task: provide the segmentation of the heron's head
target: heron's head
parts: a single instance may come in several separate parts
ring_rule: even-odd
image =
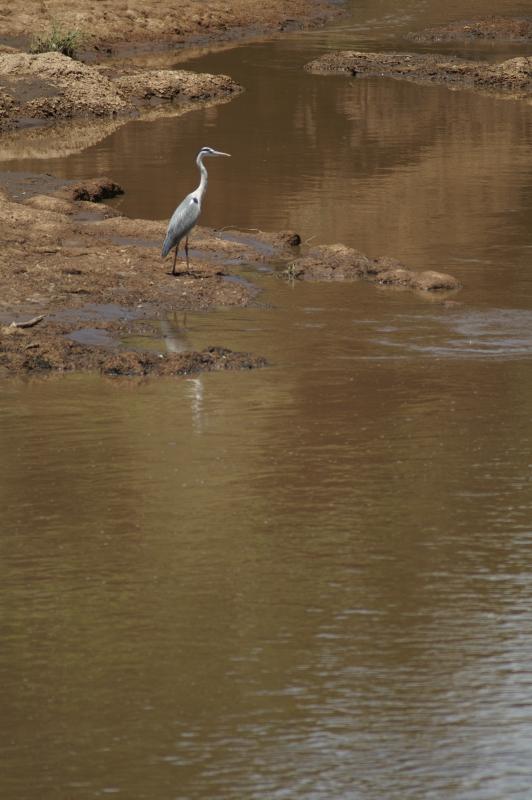
[[[206,156],[223,156],[230,157],[230,155],[224,152],[218,151],[210,147],[206,146],[199,151],[198,158],[202,158]]]

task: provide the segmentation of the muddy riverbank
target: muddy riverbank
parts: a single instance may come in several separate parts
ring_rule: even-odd
[[[517,57],[495,64],[453,57],[428,54],[404,53],[373,53],[350,51],[340,51],[326,54],[306,64],[304,69],[315,74],[333,74],[376,77],[383,76],[423,83],[439,83],[451,87],[493,92],[529,99],[532,95],[532,57]]]
[[[184,113],[194,107],[224,101],[239,93],[243,89],[228,76],[203,74],[184,70],[144,70],[131,67],[123,70],[99,68],[87,65],[56,52],[33,55],[22,53],[0,54],[0,133],[19,128],[47,125],[56,120],[95,120],[120,117],[124,118],[160,112],[174,114]]]
[[[95,369],[116,374],[183,374],[191,371],[261,366],[265,360],[215,347],[200,353],[182,353],[170,342],[166,352],[131,351],[120,344],[124,336],[146,336],[144,351],[150,349],[149,336],[162,335],[158,321],[171,311],[204,310],[217,307],[249,304],[257,290],[247,282],[230,279],[227,263],[262,263],[268,254],[280,258],[292,251],[293,236],[259,234],[258,238],[244,242],[237,237],[225,238],[206,227],[195,231],[191,270],[171,277],[168,264],[160,262],[160,244],[165,234],[166,222],[126,219],[104,204],[76,198],[98,198],[121,190],[109,179],[65,183],[49,177],[12,175],[4,177],[0,218],[0,235],[3,245],[0,261],[0,370],[9,371]]]
[[[340,12],[339,5],[315,0],[276,0],[266,6],[252,0],[244,0],[229,7],[223,4],[209,4],[208,8],[186,3],[127,3],[87,2],[78,10],[59,0],[29,10],[23,3],[16,2],[0,12],[0,133],[6,135],[2,143],[3,158],[14,157],[24,150],[26,157],[42,157],[78,151],[108,135],[128,118],[138,116],[178,115],[197,107],[227,101],[243,89],[227,75],[200,74],[184,70],[139,68],[134,62],[134,56],[167,49],[175,53],[181,48],[225,42],[299,28],[320,26]],[[76,62],[57,52],[28,54],[33,36],[50,34],[54,25],[65,31],[77,31],[80,35]],[[107,68],[84,63],[104,60],[112,55],[121,59],[129,57],[129,66]],[[13,137],[9,138],[9,132],[20,131]],[[43,136],[41,127],[50,128]]]
[[[55,19],[64,29],[80,31],[83,36],[83,54],[99,58],[118,52],[123,53],[137,50],[225,41],[237,41],[254,36],[269,35],[284,31],[320,26],[343,12],[338,5],[324,0],[273,0],[267,4],[254,0],[238,0],[229,4],[220,1],[203,4],[188,2],[157,2],[153,0],[134,0],[118,3],[113,0],[87,0],[80,8],[62,0],[51,0],[45,4],[32,3],[30,8],[21,0],[16,0],[0,12],[0,43],[23,48],[29,44],[32,35],[47,33]]]

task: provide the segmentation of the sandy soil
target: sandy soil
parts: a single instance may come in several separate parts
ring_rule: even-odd
[[[101,55],[109,54],[120,44],[155,43],[158,47],[165,43],[175,45],[227,40],[321,25],[328,19],[341,13],[339,5],[323,0],[270,0],[266,3],[255,0],[212,0],[205,2],[174,0],[85,0],[81,3],[73,3],[66,0],[11,0],[0,7],[0,40],[9,45],[26,46],[32,34],[41,34],[49,30],[52,20],[57,20],[63,28],[81,30],[85,37],[85,49],[93,49]]]
[[[465,20],[455,21],[445,25],[426,29],[422,31],[409,34],[408,38],[414,41],[436,43],[440,42],[459,41],[463,42],[483,40],[502,41],[525,42],[532,40],[532,18],[514,17],[506,17],[495,15],[475,20]]]
[[[351,51],[327,53],[304,66],[307,70],[316,74],[344,74],[367,76],[385,76],[416,81],[422,83],[440,83],[457,88],[467,88],[500,93],[520,98],[532,98],[532,57],[518,57],[495,64],[484,62],[430,54],[400,53],[371,53]]]

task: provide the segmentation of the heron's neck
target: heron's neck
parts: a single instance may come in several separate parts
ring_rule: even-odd
[[[201,154],[197,159],[197,165],[200,171],[201,177],[200,183],[196,191],[199,196],[200,202],[207,188],[208,176],[206,168],[203,163]]]

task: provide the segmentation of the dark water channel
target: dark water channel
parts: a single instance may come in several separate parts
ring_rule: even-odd
[[[371,255],[390,254],[416,267],[455,273],[466,285],[453,306],[365,285],[288,285],[267,274],[241,273],[261,286],[263,307],[168,319],[174,348],[219,344],[266,355],[273,367],[253,373],[119,383],[92,376],[4,382],[0,396],[1,618],[0,680],[2,687],[0,795],[11,800],[64,800],[113,796],[138,800],[296,800],[529,800],[532,789],[532,106],[521,102],[392,81],[311,77],[299,66],[329,47],[404,48],[399,33],[463,15],[462,3],[362,2],[336,28],[199,56],[190,67],[229,74],[248,88],[238,100],[177,119],[130,123],[85,152],[60,159],[12,161],[1,167],[69,176],[108,173],[127,188],[121,207],[131,216],[163,218],[197,181],[192,157],[203,143],[232,152],[232,160],[212,161],[205,224],[296,230],[313,243],[342,241]],[[472,3],[469,11],[526,11],[529,3]],[[477,46],[481,58],[501,58],[523,52],[523,47]]]

